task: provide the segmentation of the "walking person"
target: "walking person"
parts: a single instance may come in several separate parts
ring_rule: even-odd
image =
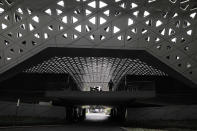
[[[109,90],[110,91],[112,91],[114,84],[111,78],[108,84]]]

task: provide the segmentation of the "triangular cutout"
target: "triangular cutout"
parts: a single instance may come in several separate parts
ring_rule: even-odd
[[[35,25],[34,27],[30,22],[29,26],[29,30],[32,31],[35,29]]]
[[[139,6],[135,3],[131,3],[131,9],[133,9]]]
[[[107,10],[102,13],[105,14],[107,16],[111,15],[110,14],[110,10]]]
[[[174,13],[173,17],[171,18],[174,18],[178,16],[178,13]]]
[[[0,7],[0,14],[2,14],[5,10],[4,9]]]
[[[62,10],[56,9],[57,16],[58,15],[59,15],[63,13]]]
[[[128,41],[132,40],[132,37],[131,36],[127,36],[126,40]]]
[[[137,28],[133,28],[131,31],[136,34],[137,32]]]
[[[135,11],[134,13],[133,11],[133,15],[137,17],[138,17],[139,13],[139,11]]]
[[[165,28],[159,31],[161,35],[163,35],[164,37],[166,30]]]
[[[13,58],[10,57],[7,57],[6,60],[9,61]]]
[[[149,36],[145,38],[146,43],[147,42],[150,42],[150,36]]]
[[[53,25],[49,25],[51,26],[48,26],[48,29],[51,31],[53,31]]]
[[[34,36],[39,39],[41,37],[39,33],[35,33]]]
[[[109,32],[110,31],[110,27],[108,26],[109,27],[105,27],[104,30],[105,32]]]
[[[1,24],[3,30],[7,28],[7,25],[3,23],[2,22],[2,26]]]
[[[177,41],[177,38],[175,38],[177,37],[173,38],[170,40],[174,43],[178,42]]]
[[[75,23],[79,20],[77,18],[73,16],[72,19],[72,23]]]
[[[170,36],[175,34],[175,30],[171,28],[170,27],[168,34]]]
[[[150,15],[151,14],[147,11],[144,11],[144,17],[146,17]]]
[[[120,31],[120,29],[118,27],[114,26],[113,31],[114,34]]]
[[[68,34],[66,33],[61,36],[65,39],[69,38],[68,37]]]
[[[102,35],[100,35],[100,39],[101,41],[105,39],[106,37]]]
[[[190,26],[192,24],[188,21],[186,19],[183,23],[183,28],[186,28]]]
[[[79,32],[83,31],[82,30],[82,26],[81,25],[77,25],[79,26],[75,27],[75,31],[76,30]]]
[[[96,1],[93,1],[89,3],[88,6],[93,7],[91,8],[96,8]]]
[[[60,30],[63,30],[65,28],[62,26],[58,26],[59,31]]]
[[[65,16],[61,18],[61,21],[66,24],[68,23],[68,21],[67,16]]]
[[[74,34],[73,33],[71,38],[74,40],[76,40],[78,37],[78,35]]]
[[[47,15],[52,15],[52,13],[51,9],[47,9],[46,11],[45,9],[45,13],[49,14]]]
[[[93,34],[94,35],[90,35],[90,39],[93,40],[95,39],[95,35]]]
[[[25,30],[26,28],[25,24],[21,24],[20,27],[21,29]]]
[[[128,26],[133,25],[134,24],[134,20],[130,18],[128,20]]]
[[[7,15],[3,18],[8,21],[10,20],[10,19],[9,15]]]
[[[179,20],[175,22],[175,25],[178,29],[180,27],[181,23],[181,21]]]
[[[195,12],[193,13],[191,13],[190,16],[192,19],[195,19],[197,13]]]
[[[156,39],[155,37],[155,42],[159,42],[160,40],[161,39],[157,37]]]
[[[145,25],[152,26],[152,20],[147,20],[145,23],[147,24]]]
[[[65,7],[64,6],[64,1],[62,0],[57,3],[59,6]]]
[[[102,24],[106,23],[107,20],[102,17],[100,17],[100,22],[101,26]]]
[[[190,35],[191,37],[192,33],[192,30],[188,30],[190,31],[187,31],[187,35]]]
[[[156,22],[156,27],[158,27],[162,25],[164,23],[162,21],[158,20]]]
[[[126,2],[125,4],[124,2],[120,4],[120,7],[124,9],[126,8]]]
[[[21,14],[23,14],[23,10],[20,8],[19,7],[16,11]]]
[[[86,9],[85,12],[86,16],[90,15],[92,12],[90,10]]]
[[[91,24],[96,24],[96,17],[91,17],[93,18],[89,19],[89,22],[93,23]]]
[[[44,39],[48,39],[49,38],[49,34],[48,33],[44,33]]]
[[[31,19],[37,23],[39,23],[39,19],[40,20],[38,16],[35,16]]]
[[[123,36],[121,35],[116,38],[121,41],[122,39],[123,41]]]
[[[100,9],[107,6],[107,4],[102,1],[99,1],[99,7]]]
[[[27,11],[30,16],[32,14],[32,10],[28,8],[27,7]]]
[[[23,36],[22,33],[18,32],[20,33],[17,33],[17,38],[21,38]]]

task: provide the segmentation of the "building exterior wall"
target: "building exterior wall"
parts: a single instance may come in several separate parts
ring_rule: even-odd
[[[65,108],[63,107],[51,106],[34,104],[29,104],[21,103],[17,111],[17,108],[16,103],[10,102],[0,102],[0,116],[10,116],[18,114],[16,115],[21,116],[26,116],[37,117],[54,118],[61,118],[61,119],[65,118],[66,112],[65,113]]]
[[[197,106],[195,105],[182,105],[178,106],[173,106],[161,107],[157,107],[139,108],[131,108],[127,109],[127,119],[128,121],[143,120],[192,120],[197,119]]]

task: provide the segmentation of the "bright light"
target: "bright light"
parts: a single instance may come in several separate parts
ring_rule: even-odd
[[[103,121],[108,119],[110,115],[111,108],[110,107],[100,106],[86,106],[86,120],[91,121]]]

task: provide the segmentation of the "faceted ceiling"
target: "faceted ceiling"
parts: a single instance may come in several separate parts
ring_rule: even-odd
[[[130,50],[145,50],[176,71],[192,82],[197,84],[197,0],[0,0],[0,73],[3,73],[8,70],[48,47],[81,48],[100,48]]]
[[[75,80],[80,87],[80,88],[84,90],[88,90],[91,87],[98,86],[102,87],[103,90],[108,90],[108,82],[109,82],[111,78],[116,86],[122,77],[126,75],[144,75],[148,76],[152,75],[157,76],[167,76],[167,74],[156,68],[147,64],[147,63],[143,62],[139,59],[120,58],[106,57],[54,57],[50,59],[43,62],[24,71],[26,73],[40,73],[38,74],[47,73],[53,73],[60,74],[69,73]]]

